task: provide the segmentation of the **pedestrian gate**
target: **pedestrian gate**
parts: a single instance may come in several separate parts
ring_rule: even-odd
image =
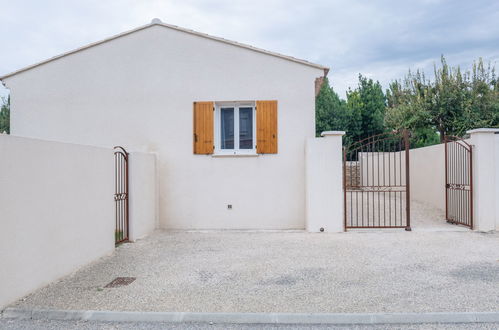
[[[115,204],[115,242],[116,244],[128,241],[129,237],[129,213],[128,174],[128,152],[122,147],[118,146],[114,148],[115,174],[115,192],[114,196]]]
[[[409,158],[409,133],[406,129],[372,136],[344,147],[343,176],[344,198],[344,224],[345,230],[352,228],[404,228],[410,232],[410,201]]]
[[[446,208],[446,218],[447,222],[466,226],[473,229],[473,180],[472,173],[473,169],[472,154],[472,146],[462,139],[457,137],[449,136],[445,136],[445,186]]]

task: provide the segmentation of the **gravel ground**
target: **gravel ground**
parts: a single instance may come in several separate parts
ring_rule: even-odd
[[[343,312],[428,312],[499,311],[499,237],[498,233],[402,231],[352,232],[336,234],[313,234],[302,232],[180,232],[158,231],[146,239],[118,247],[112,256],[103,258],[79,271],[28,296],[13,306],[24,308],[95,310],[206,312],[308,312],[312,313]],[[103,288],[117,276],[138,277],[131,285],[117,288]]]
[[[372,226],[377,225],[405,226],[406,222],[405,209],[405,194],[399,194],[391,193],[389,196],[382,193],[356,193],[355,191],[347,194],[347,221],[351,226],[368,225]],[[448,224],[445,220],[445,210],[440,210],[429,204],[413,200],[411,202],[411,226],[413,230],[422,231],[469,231],[468,227]]]
[[[270,324],[247,325],[235,324],[226,324],[222,325],[216,324],[194,323],[169,323],[157,322],[153,323],[143,322],[139,323],[131,322],[107,322],[65,321],[33,320],[4,320],[0,319],[0,328],[6,330],[43,330],[47,329],[58,330],[74,329],[83,330],[103,329],[110,330],[136,330],[183,329],[199,330],[204,329],[216,330],[225,329],[236,329],[240,330],[253,329],[272,329],[281,330],[288,329],[299,330],[329,329],[375,330],[388,329],[426,330],[429,329],[459,329],[466,330],[473,329],[494,330],[499,328],[499,323],[453,324],[428,324],[406,325],[378,325],[374,326],[362,325],[354,326],[356,325],[335,326],[327,325],[282,325],[278,326]]]

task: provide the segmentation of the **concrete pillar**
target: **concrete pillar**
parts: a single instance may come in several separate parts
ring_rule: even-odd
[[[496,155],[496,148],[495,144],[498,140],[494,133],[499,133],[499,129],[485,128],[471,130],[467,132],[470,136],[471,143],[473,147],[473,191],[474,211],[473,218],[475,230],[484,231],[496,230],[496,210],[499,199],[498,191],[496,185],[496,176],[499,175],[499,155]]]
[[[326,232],[340,232],[344,231],[343,208],[343,200],[344,198],[342,185],[343,171],[342,136],[346,133],[341,131],[330,131],[322,133],[320,138],[312,138],[307,140],[306,147],[306,230],[310,232],[320,232],[322,228]]]

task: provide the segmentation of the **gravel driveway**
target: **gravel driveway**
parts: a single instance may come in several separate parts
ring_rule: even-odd
[[[338,234],[313,234],[302,232],[180,232],[158,231],[146,239],[118,247],[112,256],[104,258],[16,303],[15,307],[58,309],[143,311],[224,312],[389,312],[499,311],[499,235],[470,232],[401,232],[350,232]],[[118,276],[137,277],[135,281],[127,286],[112,288],[103,287]]]

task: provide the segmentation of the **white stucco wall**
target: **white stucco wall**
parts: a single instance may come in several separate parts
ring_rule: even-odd
[[[438,209],[445,211],[445,144],[439,144],[410,150],[410,173],[411,199],[428,204]]]
[[[7,86],[11,91],[12,133],[23,136],[110,147],[118,144],[133,150],[156,152],[158,156],[160,223],[163,228],[189,229],[242,228],[287,229],[305,227],[305,139],[315,136],[314,96],[314,79],[323,75],[322,70],[249,50],[158,26],[149,28],[82,51],[5,79]],[[203,155],[192,155],[192,102],[197,101],[228,101],[232,100],[278,100],[278,134],[279,153],[274,155],[261,155],[257,157],[219,158]],[[230,211],[227,204],[234,205]]]
[[[130,218],[129,239],[132,241],[142,238],[154,231],[159,226],[158,209],[158,179],[156,171],[156,157],[154,153],[130,152],[128,164],[129,170],[129,206]]]
[[[441,210],[445,210],[445,155],[444,144],[440,144],[432,146],[411,149],[409,157],[410,161],[410,184],[411,200],[422,202],[432,206]],[[363,185],[382,185],[390,183],[390,185],[405,185],[405,152],[390,152],[370,153],[364,152],[359,154],[361,168],[361,181]]]
[[[496,147],[497,138],[495,132],[499,133],[499,129],[489,128],[478,128],[466,132],[470,135],[470,142],[473,146],[473,199],[474,205],[473,210],[474,212],[473,217],[474,229],[481,231],[490,231],[496,229],[497,212],[499,197],[496,186],[498,173],[498,167],[496,155],[497,145]]]
[[[366,186],[389,185],[405,185],[406,181],[405,174],[406,174],[405,165],[405,151],[400,152],[358,152],[361,180],[362,185]]]
[[[96,259],[112,252],[114,248],[114,182],[113,152],[109,149],[43,141],[0,134],[0,308]]]
[[[306,229],[310,232],[320,232],[321,227],[326,232],[340,232],[344,231],[344,196],[342,184],[343,174],[343,166],[342,137],[345,132],[336,132],[323,132],[323,137],[317,138],[311,138],[307,140],[306,151]]]

